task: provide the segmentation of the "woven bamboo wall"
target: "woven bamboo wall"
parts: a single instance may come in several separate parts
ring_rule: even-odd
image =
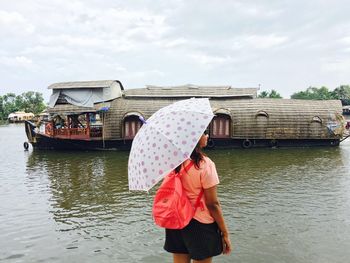
[[[159,109],[176,101],[176,99],[163,99],[145,98],[147,99],[139,98],[128,99],[122,98],[118,98],[111,103],[111,109],[107,112],[105,122],[105,139],[122,139],[122,131],[123,119],[126,114],[132,112],[137,112],[141,114],[147,120],[153,113]]]
[[[332,123],[337,123],[341,126],[341,117],[342,109],[340,101],[313,101],[282,99],[216,99],[212,98],[210,102],[214,111],[222,109],[229,113],[232,121],[231,130],[232,138],[279,139],[316,139],[339,138],[341,135],[335,135],[328,131],[327,124]],[[118,139],[122,138],[122,124],[124,115],[129,112],[138,112],[147,119],[158,109],[171,103],[179,99],[143,98],[120,98],[112,101],[110,111],[106,114],[105,129],[105,139]],[[258,111],[264,111],[268,117],[257,115]],[[319,118],[322,123],[316,121],[312,121],[314,117]]]
[[[217,100],[211,102],[213,109],[218,108],[227,108],[231,113],[232,122],[231,133],[233,138],[245,138],[288,139],[318,139],[335,138],[340,137],[329,132],[327,126],[330,122],[342,125],[341,120],[342,109],[340,101],[313,101],[282,99],[253,99],[251,100],[245,100],[227,101],[221,102]],[[268,117],[257,114],[261,111],[267,113]],[[316,122],[318,118],[322,123]]]

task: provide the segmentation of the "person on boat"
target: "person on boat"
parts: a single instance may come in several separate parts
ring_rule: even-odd
[[[70,116],[71,120],[71,128],[82,128],[84,127],[80,121],[79,120],[79,116],[77,115],[72,115]]]
[[[165,229],[165,240],[164,249],[168,252],[173,253],[173,261],[176,263],[188,263],[192,259],[196,262],[212,262],[212,257],[216,256],[222,253],[228,255],[231,251],[231,243],[228,229],[225,222],[220,204],[217,195],[217,187],[219,180],[215,165],[201,150],[207,145],[209,135],[205,132],[201,137],[197,145],[191,155],[191,160],[187,160],[174,170],[178,172],[185,167],[191,161],[195,162],[193,166],[181,176],[181,180],[186,193],[193,206],[202,189],[204,191],[199,208],[197,209],[193,218],[185,228],[181,229]]]
[[[56,130],[57,129],[59,129],[64,127],[65,126],[65,122],[63,118],[59,115],[57,115],[54,120]]]

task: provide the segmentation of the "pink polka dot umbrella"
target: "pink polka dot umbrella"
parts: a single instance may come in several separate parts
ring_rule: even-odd
[[[165,176],[179,165],[185,160],[189,158],[192,152],[206,128],[214,116],[208,98],[202,98],[199,99],[193,98],[176,102],[160,109],[151,116],[141,128],[136,135],[133,141],[129,157],[128,168],[128,181],[130,190],[142,190],[147,191],[160,181]]]

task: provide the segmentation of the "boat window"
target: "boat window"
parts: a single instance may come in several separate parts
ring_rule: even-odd
[[[84,114],[80,115],[79,114],[78,119],[79,122],[82,126],[82,128],[86,127],[87,125],[86,115]]]
[[[102,125],[102,121],[101,117],[99,113],[90,113],[89,115],[90,121],[90,125],[93,126],[98,126]]]
[[[210,136],[213,138],[229,138],[230,136],[230,132],[231,120],[230,116],[229,116],[225,114],[217,114],[213,119],[211,124],[210,127],[211,127],[210,132]]]
[[[85,114],[77,114],[73,115],[69,115],[68,120],[68,128],[73,129],[80,129],[85,128],[87,127],[87,123]]]
[[[263,110],[261,110],[257,112],[255,116],[256,118],[260,116],[264,117],[269,118],[269,116],[267,112]]]
[[[140,128],[141,128],[142,124],[139,118],[139,116],[133,115],[125,117],[124,122],[124,138],[127,139],[133,139]]]
[[[311,121],[311,122],[315,122],[322,123],[322,119],[318,116],[314,116]]]

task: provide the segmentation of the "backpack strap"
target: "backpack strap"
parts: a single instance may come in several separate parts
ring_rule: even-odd
[[[194,164],[192,160],[184,167],[184,169],[187,174],[188,171],[193,165]],[[177,172],[177,176],[180,178],[183,172],[182,168],[179,172],[178,174]]]
[[[194,211],[195,213],[197,209],[200,205],[202,196],[203,196],[204,192],[204,190],[202,189],[198,196],[194,206]]]
[[[204,193],[204,190],[202,189],[198,196],[194,205],[194,211],[195,213],[197,209],[200,205],[201,199]],[[191,160],[186,166],[185,168],[184,166],[184,169],[186,172],[187,173],[189,169],[193,166],[194,162]]]
[[[184,169],[186,172],[187,173],[189,169],[193,166],[194,163],[191,159],[190,161],[186,166],[185,168],[184,166]]]

